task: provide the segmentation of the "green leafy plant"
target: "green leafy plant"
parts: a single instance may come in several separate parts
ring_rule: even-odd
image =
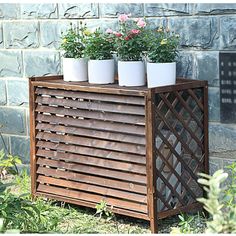
[[[111,59],[113,58],[114,44],[113,37],[108,33],[104,32],[99,28],[98,28],[93,32],[91,32],[88,36],[86,40],[85,53],[86,56],[92,60],[102,60]]]
[[[101,202],[100,203],[96,205],[96,213],[94,214],[98,214],[100,218],[103,216],[107,217],[107,220],[110,220],[114,215],[113,213],[109,208],[106,202],[107,201],[101,200]]]
[[[197,181],[204,186],[204,190],[207,192],[208,198],[200,198],[197,200],[203,204],[205,209],[211,214],[212,218],[211,220],[207,221],[207,228],[206,233],[236,233],[236,205],[229,205],[225,204],[224,200],[222,200],[222,194],[225,195],[225,191],[219,186],[225,181],[228,176],[229,175],[222,170],[218,170],[211,176],[203,173],[199,174],[202,178]]]
[[[230,183],[227,189],[226,188],[224,199],[226,203],[228,206],[232,206],[235,205],[236,201],[236,162],[235,162],[230,165],[226,166],[227,169],[231,171],[231,174]]]
[[[72,24],[70,25],[70,29],[65,33],[62,35],[61,39],[62,41],[60,47],[64,52],[64,57],[67,58],[80,58],[84,57],[85,41],[87,34],[88,29],[87,28],[81,21],[78,29],[72,26]]]
[[[179,36],[179,35],[174,33],[167,29],[164,29],[161,27],[156,30],[147,30],[145,35],[145,39],[147,43],[147,48],[146,53],[147,59],[149,62],[158,63],[166,63],[175,62],[176,58],[178,54]]]
[[[5,154],[4,150],[2,149],[0,152],[0,172],[1,178],[3,178],[5,177],[7,173],[16,174],[18,174],[18,171],[17,164],[22,164],[21,159],[17,156],[15,156],[9,153],[10,154]]]
[[[142,60],[143,54],[143,53],[146,49],[146,43],[144,39],[144,32],[146,25],[146,24],[145,20],[141,18],[137,19],[131,19],[130,17],[130,13],[129,15],[125,14],[121,14],[118,18],[119,27],[118,31],[114,31],[114,33],[111,29],[109,32],[115,36],[115,46],[118,57],[119,60],[124,61],[138,61]]]

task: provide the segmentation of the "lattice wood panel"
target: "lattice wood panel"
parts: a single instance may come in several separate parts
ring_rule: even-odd
[[[38,192],[47,193],[53,193],[61,196],[65,195],[69,197],[86,201],[96,204],[103,199],[116,210],[123,211],[128,211],[135,215],[136,212],[141,218],[147,216],[146,178],[145,121],[144,97],[134,97],[130,98],[123,95],[110,95],[94,93],[37,87],[35,91],[36,97],[36,123],[37,171]]]
[[[198,178],[197,173],[205,171],[205,159],[204,136],[204,117],[203,94],[203,89],[187,89],[179,91],[159,93],[155,95],[155,130],[156,142],[155,151],[157,178],[157,192],[158,202],[157,207],[159,212],[171,210],[190,205],[195,202],[197,198],[203,195],[202,187],[198,184],[197,180]]]

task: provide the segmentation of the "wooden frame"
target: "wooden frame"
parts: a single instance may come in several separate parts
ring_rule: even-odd
[[[203,172],[208,173],[208,111],[207,82],[179,78],[175,85],[149,89],[145,87],[120,87],[116,84],[108,85],[92,85],[85,82],[63,82],[62,76],[35,77],[29,80],[30,102],[31,173],[32,196],[42,196],[93,208],[104,198],[112,207],[113,212],[150,221],[151,231],[154,233],[158,232],[158,220],[184,211],[188,211],[202,207],[195,199],[204,194],[202,188],[197,182],[197,172]]]

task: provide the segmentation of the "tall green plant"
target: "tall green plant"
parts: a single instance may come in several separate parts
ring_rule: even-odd
[[[221,189],[220,185],[225,181],[229,174],[223,172],[223,170],[218,170],[211,176],[206,174],[200,173],[201,178],[197,181],[204,186],[204,190],[207,192],[208,198],[199,198],[198,201],[204,204],[204,208],[212,215],[212,220],[207,221],[207,228],[206,233],[236,233],[236,205],[226,205],[224,201],[219,199],[223,199],[221,195],[226,193]]]

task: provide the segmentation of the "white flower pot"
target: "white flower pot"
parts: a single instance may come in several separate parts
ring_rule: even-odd
[[[87,81],[88,79],[88,59],[84,58],[74,59],[76,58],[63,58],[63,77],[64,81]]]
[[[115,66],[114,59],[109,59],[107,60],[89,60],[88,65],[88,71],[89,83],[96,84],[107,84],[114,83],[114,76]]]
[[[172,85],[176,83],[176,62],[168,63],[153,63],[147,62],[147,82],[148,88],[158,87],[163,86]]]
[[[119,85],[122,86],[141,86],[145,85],[145,66],[143,61],[118,61],[118,69]]]

